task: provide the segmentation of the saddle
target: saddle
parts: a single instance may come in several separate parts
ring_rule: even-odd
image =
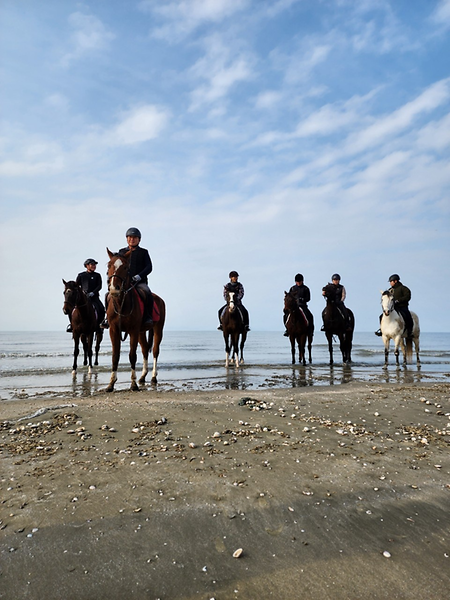
[[[147,295],[145,291],[134,288],[134,292],[139,306],[142,314],[144,311],[144,304],[147,300]],[[153,322],[159,321],[160,317],[160,312],[158,307],[155,301],[153,301],[153,305],[152,318]]]

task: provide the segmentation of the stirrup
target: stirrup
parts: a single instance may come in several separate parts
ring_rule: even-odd
[[[380,336],[378,337],[382,336],[382,334],[381,329],[378,329],[378,330],[374,332],[376,336]]]
[[[325,331],[325,327],[323,324],[320,330],[322,331]]]
[[[73,331],[72,326],[73,325],[69,324],[66,329],[67,334],[68,333],[72,333]]]
[[[219,330],[223,331],[223,327],[221,323],[217,328],[217,330]]]
[[[104,319],[102,323],[100,324],[100,328],[105,329],[109,329],[109,324],[107,320],[108,319]]]
[[[285,332],[284,331],[283,336],[288,337],[289,337],[289,333],[286,329]]]

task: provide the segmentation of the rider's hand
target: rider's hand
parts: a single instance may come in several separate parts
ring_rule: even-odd
[[[88,295],[89,298],[91,298],[95,295],[94,294],[93,292],[89,292]]]
[[[141,280],[141,279],[140,275],[136,275],[132,277],[132,281],[136,283],[140,282]]]

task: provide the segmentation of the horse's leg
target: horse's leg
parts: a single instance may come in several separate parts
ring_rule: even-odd
[[[225,327],[224,326],[223,335],[225,343],[225,350],[226,354],[225,367],[229,367],[230,350],[231,350],[229,343],[229,334]]]
[[[84,356],[83,359],[83,366],[87,366],[88,362],[88,351],[87,338],[86,334],[82,333],[80,337],[82,343]]]
[[[308,356],[309,362],[311,365],[312,361],[312,344],[313,334],[312,332],[308,332]]]
[[[139,336],[139,331],[135,331],[129,334],[130,338],[129,360],[131,368],[131,382],[130,391],[138,391],[139,389],[136,380],[136,372],[135,370],[137,358],[137,347]]]
[[[402,351],[404,347],[403,342],[401,336],[397,336],[394,340],[394,352],[397,366],[399,366],[399,348],[401,345]]]
[[[120,354],[121,339],[120,335],[120,331],[116,326],[112,326],[111,321],[110,322],[110,336],[112,348],[112,370],[109,384],[105,391],[112,392],[114,388],[114,385],[117,380],[117,371],[119,362]]]
[[[73,363],[72,370],[72,374],[73,378],[75,378],[77,370],[77,360],[79,353],[79,343],[80,337],[78,333],[74,331],[73,334],[74,344]]]
[[[243,364],[244,364],[244,358],[243,351],[247,335],[247,331],[244,330],[241,335],[240,350],[240,363]]]
[[[92,372],[92,366],[93,350],[94,332],[89,333],[91,334],[86,335],[86,342],[85,355],[87,352],[89,365],[88,368],[88,373],[91,374]]]
[[[151,384],[157,384],[157,363],[159,355],[159,350],[163,335],[163,325],[165,324],[160,321],[155,325],[153,332],[149,332],[149,335],[151,335],[151,341],[149,341],[149,346],[152,350],[153,358],[153,364]]]
[[[145,379],[148,372],[148,365],[149,343],[149,338],[147,338],[147,332],[139,332],[139,342],[141,349],[143,357],[143,369],[138,383],[141,385],[145,384]]]
[[[95,356],[94,365],[97,366],[98,364],[98,358],[100,347],[103,337],[103,329],[99,328],[98,329],[95,334],[95,338],[96,342],[95,347]]]
[[[414,336],[414,341],[416,354],[417,364],[420,365],[419,348],[419,338],[418,336]]]
[[[333,335],[330,333],[326,332],[326,336],[328,341],[329,352],[330,358],[330,363],[329,361],[330,366],[333,365],[333,350],[332,341]]]
[[[295,351],[296,353],[295,345],[296,341],[295,336],[294,334],[290,334],[291,351],[292,361],[291,359],[291,364],[295,364]]]
[[[233,339],[232,344],[233,342],[233,357],[235,364],[236,367],[239,368],[239,338],[240,336],[239,331],[235,331],[233,335]]]

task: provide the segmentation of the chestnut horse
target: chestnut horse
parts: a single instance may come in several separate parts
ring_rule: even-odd
[[[286,328],[288,332],[291,345],[292,360],[292,364],[295,364],[295,343],[297,342],[299,354],[299,362],[306,366],[305,347],[308,340],[308,345],[309,363],[312,363],[312,357],[311,350],[314,331],[314,325],[313,321],[309,322],[294,297],[290,292],[285,292],[284,303],[284,308],[287,313],[286,324]]]
[[[120,355],[121,342],[129,335],[130,339],[129,359],[131,367],[131,390],[136,392],[139,388],[136,379],[137,344],[140,344],[143,357],[143,368],[139,383],[144,384],[148,369],[148,359],[149,351],[153,348],[153,361],[152,384],[157,384],[157,360],[162,339],[166,313],[164,300],[153,293],[154,308],[153,323],[148,332],[142,329],[143,315],[143,304],[138,295],[129,273],[129,261],[131,250],[124,254],[113,253],[107,248],[109,259],[107,270],[108,280],[108,301],[107,312],[112,348],[112,371],[110,381],[106,391],[111,392],[117,379],[117,372]],[[159,312],[157,320],[155,312]],[[125,334],[122,340],[122,333]]]
[[[64,297],[63,312],[70,316],[72,328],[72,336],[74,340],[74,358],[72,370],[73,377],[76,377],[77,365],[77,360],[79,353],[79,343],[81,339],[84,351],[84,363],[85,367],[89,362],[89,374],[92,370],[93,342],[95,334],[96,340],[94,365],[98,365],[98,356],[101,342],[103,338],[103,331],[99,326],[93,305],[78,283],[74,281],[66,282],[63,278],[64,290]]]
[[[333,335],[337,335],[340,342],[340,349],[342,353],[343,363],[351,363],[351,355],[353,335],[355,323],[353,313],[350,309],[346,308],[349,318],[346,320],[336,304],[336,286],[331,283],[324,287],[323,290],[327,304],[322,313],[323,325],[323,329],[327,338],[328,342],[330,358],[330,365],[333,365]]]
[[[226,357],[225,366],[229,366],[230,353],[233,349],[232,359],[235,363],[235,367],[239,367],[239,363],[244,363],[243,351],[247,335],[247,332],[242,315],[234,299],[235,292],[227,292],[226,299],[227,305],[224,311],[221,319],[225,344]],[[240,351],[240,362],[239,359],[239,349]]]

